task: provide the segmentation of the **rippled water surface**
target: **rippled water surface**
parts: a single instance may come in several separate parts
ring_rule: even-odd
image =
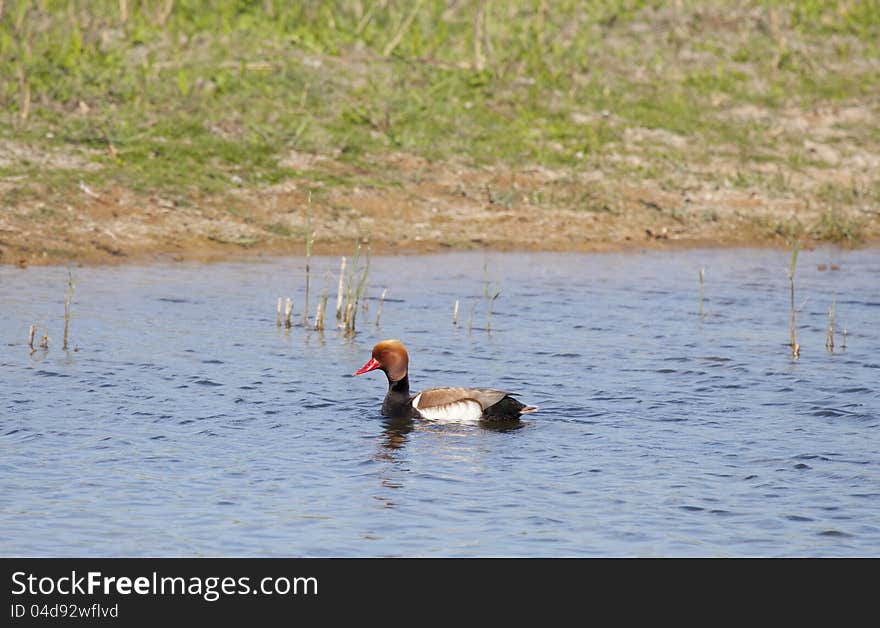
[[[303,259],[76,269],[70,353],[60,350],[67,269],[0,267],[0,555],[182,556],[682,556],[880,556],[880,251],[802,251],[797,272],[798,337],[802,355],[795,364],[788,348],[788,255],[783,252],[736,250],[611,255],[458,253],[418,257],[375,257],[369,272],[369,311],[361,314],[356,338],[275,328],[275,298],[291,294],[299,314],[304,295]],[[438,385],[493,386],[511,390],[542,409],[515,429],[385,421],[378,413],[386,382],[380,372],[353,378],[378,339],[398,337],[408,345],[413,389]],[[312,300],[328,287],[334,303],[338,259],[313,259]],[[51,348],[29,353],[26,334],[32,322],[49,331]],[[835,353],[824,350],[828,308],[835,297],[838,327]],[[706,267],[704,316],[698,315],[698,268]],[[484,293],[498,291],[489,335]],[[379,330],[374,326],[378,294],[388,286]],[[461,299],[458,328],[450,324],[454,300]]]

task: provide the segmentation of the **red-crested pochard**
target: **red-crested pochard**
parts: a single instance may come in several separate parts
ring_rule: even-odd
[[[382,415],[394,418],[421,418],[440,421],[506,421],[517,420],[523,415],[537,410],[537,406],[528,406],[511,397],[507,391],[483,388],[460,388],[454,387],[426,389],[414,395],[410,395],[408,373],[408,353],[399,340],[384,340],[373,347],[371,359],[354,374],[358,375],[380,368],[387,376],[389,388],[382,406]]]

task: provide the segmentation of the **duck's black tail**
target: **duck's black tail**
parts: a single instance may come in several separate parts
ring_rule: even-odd
[[[482,417],[483,420],[492,421],[507,421],[518,420],[523,414],[527,414],[538,410],[538,406],[529,406],[520,402],[509,395],[504,397],[499,401],[485,410]]]

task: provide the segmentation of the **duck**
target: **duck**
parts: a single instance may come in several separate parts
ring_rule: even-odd
[[[488,388],[441,387],[426,389],[411,395],[408,373],[409,359],[407,351],[398,339],[380,341],[373,347],[370,360],[361,368],[355,372],[355,376],[379,369],[385,373],[389,388],[382,405],[382,415],[389,418],[426,419],[441,422],[483,422],[518,421],[521,416],[537,411],[537,406],[523,404],[506,391]]]

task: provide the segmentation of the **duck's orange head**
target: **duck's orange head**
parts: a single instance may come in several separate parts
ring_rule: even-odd
[[[373,347],[371,359],[360,369],[353,374],[358,375],[380,368],[387,376],[390,381],[399,381],[406,377],[408,369],[408,354],[402,343],[398,340],[385,340],[378,343]]]

